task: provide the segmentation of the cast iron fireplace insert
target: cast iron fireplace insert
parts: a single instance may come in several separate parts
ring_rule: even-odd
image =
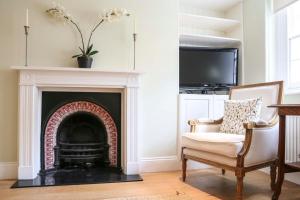
[[[107,133],[102,121],[92,114],[87,112],[77,112],[72,114],[62,121],[58,129],[57,144],[54,148],[55,154],[55,161],[54,165],[56,169],[63,169],[83,167],[91,167],[98,166],[107,167],[110,163],[108,153],[109,146],[107,142]]]

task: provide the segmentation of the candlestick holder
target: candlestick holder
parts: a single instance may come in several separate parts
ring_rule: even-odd
[[[30,28],[27,24],[25,27],[24,25],[25,35],[25,44],[26,42],[25,47],[25,66],[28,66],[28,40],[29,28]]]
[[[133,62],[133,70],[137,69],[136,68],[136,47],[137,33],[133,33],[133,52],[134,50],[133,55],[134,53],[133,57],[134,55]]]

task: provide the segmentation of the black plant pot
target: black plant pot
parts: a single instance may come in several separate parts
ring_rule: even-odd
[[[92,57],[84,56],[80,56],[82,57],[77,57],[78,64],[79,68],[91,68],[92,62],[93,62],[93,58]]]

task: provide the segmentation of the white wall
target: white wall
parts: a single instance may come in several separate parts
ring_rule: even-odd
[[[126,8],[136,15],[138,37],[137,42],[137,70],[143,71],[142,84],[140,91],[141,99],[141,123],[141,157],[146,158],[153,157],[176,156],[178,73],[178,24],[177,20],[178,4],[177,0],[82,0],[65,0],[60,2],[76,17],[83,28],[83,32],[87,34],[93,24],[98,13],[105,8],[118,7]],[[12,65],[24,65],[24,35],[25,9],[29,8],[30,33],[29,38],[29,61],[31,65],[40,66],[76,66],[75,60],[71,59],[72,55],[78,52],[77,47],[80,41],[76,31],[68,24],[64,25],[51,19],[46,15],[45,11],[51,4],[51,0],[0,0],[0,42],[1,46],[0,51],[0,135],[0,162],[16,162],[17,156],[17,74],[8,68]],[[117,22],[106,24],[94,34],[94,46],[101,52],[94,57],[93,67],[102,67],[114,69],[132,69],[132,41],[133,21],[131,17]]]
[[[244,24],[243,22],[244,28],[244,83],[255,83],[262,82],[266,81],[267,70],[266,65],[267,67],[267,57],[266,34],[266,12],[267,0],[244,0],[243,6],[244,20]]]
[[[268,68],[272,68],[272,65],[274,61],[272,57],[273,49],[272,42],[274,45],[274,41],[272,35],[272,26],[270,26],[272,22],[272,11],[271,13],[272,5],[271,0],[244,0],[243,6],[244,12],[244,74],[245,83],[253,83],[264,82],[268,80]],[[284,102],[287,103],[300,103],[300,94],[297,95],[285,95]]]

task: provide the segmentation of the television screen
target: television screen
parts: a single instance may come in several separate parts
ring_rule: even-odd
[[[237,85],[237,71],[238,53],[238,49],[208,49],[198,48],[184,47],[180,47],[179,57],[180,73],[180,87],[198,87],[213,86],[211,87],[220,86],[230,86]]]

